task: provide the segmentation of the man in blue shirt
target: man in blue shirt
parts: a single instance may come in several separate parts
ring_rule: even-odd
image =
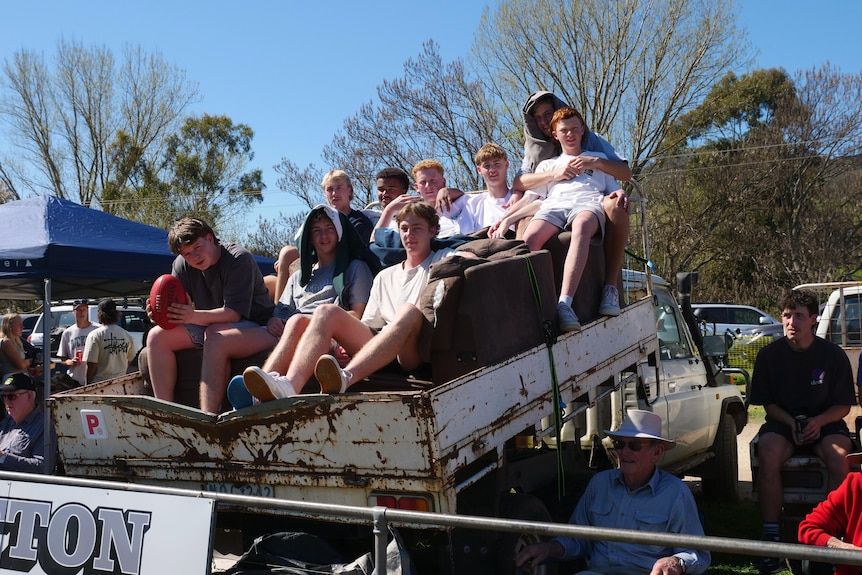
[[[584,526],[694,535],[704,535],[695,503],[689,489],[680,479],[655,467],[665,450],[673,447],[675,442],[661,437],[662,418],[652,412],[630,409],[619,431],[605,431],[612,439],[619,458],[619,469],[603,471],[593,477],[570,519],[570,523]],[[708,551],[618,542],[580,540],[568,538],[556,538],[550,541],[527,547],[515,557],[517,566],[537,565],[549,558],[568,560],[583,557],[589,557],[589,570],[580,573],[596,575],[675,575],[704,573],[710,564],[710,555]]]

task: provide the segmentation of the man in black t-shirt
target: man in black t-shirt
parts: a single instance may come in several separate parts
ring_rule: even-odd
[[[808,290],[789,290],[780,298],[779,305],[785,336],[762,349],[756,359],[750,397],[750,404],[765,406],[766,420],[759,433],[758,453],[760,465],[758,477],[759,504],[765,540],[778,541],[778,527],[783,497],[781,467],[803,445],[824,461],[829,471],[829,488],[834,489],[841,483],[849,471],[846,455],[853,449],[849,431],[843,419],[856,402],[850,363],[844,351],[838,346],[814,335],[813,331],[817,321],[818,305],[816,296]],[[761,573],[774,573],[781,569],[776,558],[763,558],[760,567]],[[797,417],[804,418],[804,429],[797,431]]]

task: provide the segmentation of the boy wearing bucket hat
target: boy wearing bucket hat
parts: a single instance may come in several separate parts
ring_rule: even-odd
[[[665,450],[673,447],[676,442],[662,437],[662,420],[657,414],[641,410],[629,410],[619,430],[604,432],[611,437],[619,458],[619,468],[598,473],[590,481],[569,522],[576,525],[694,535],[704,535],[694,500],[688,487],[678,478],[655,467]],[[619,542],[579,540],[568,538],[556,539],[527,547],[516,556],[515,561],[518,566],[542,564],[546,559],[570,560],[580,557],[589,557],[589,569],[581,574],[604,575],[660,574],[664,575],[699,574],[705,572],[710,562],[710,555],[707,551]]]
[[[56,437],[51,429],[51,439],[48,453],[45,452],[44,439],[44,425],[45,419],[42,410],[36,408],[36,390],[33,380],[26,373],[17,373],[6,376],[0,384],[0,392],[7,415],[0,423],[0,470],[7,471],[38,473],[49,473],[53,469],[56,450]]]

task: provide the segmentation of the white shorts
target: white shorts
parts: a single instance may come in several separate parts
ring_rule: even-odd
[[[601,245],[603,241],[605,228],[606,216],[602,201],[605,196],[592,194],[577,198],[575,202],[554,198],[549,198],[543,201],[542,205],[533,218],[550,223],[563,230],[569,229],[574,218],[582,212],[592,213],[597,218],[599,225],[599,230],[590,240],[591,245]]]

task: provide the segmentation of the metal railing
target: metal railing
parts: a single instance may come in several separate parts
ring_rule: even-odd
[[[435,529],[458,528],[513,533],[534,534],[545,537],[567,537],[588,540],[600,540],[714,551],[755,556],[773,556],[835,564],[862,565],[862,552],[788,543],[776,543],[735,538],[660,533],[505,519],[396,510],[383,507],[361,507],[263,498],[97,480],[0,472],[0,478],[31,483],[46,483],[78,487],[94,488],[212,499],[216,504],[216,511],[220,505],[235,507],[239,505],[253,509],[278,510],[286,515],[307,519],[337,522],[344,519],[358,519],[373,526],[375,566],[386,565],[386,553],[389,525],[422,525]]]

